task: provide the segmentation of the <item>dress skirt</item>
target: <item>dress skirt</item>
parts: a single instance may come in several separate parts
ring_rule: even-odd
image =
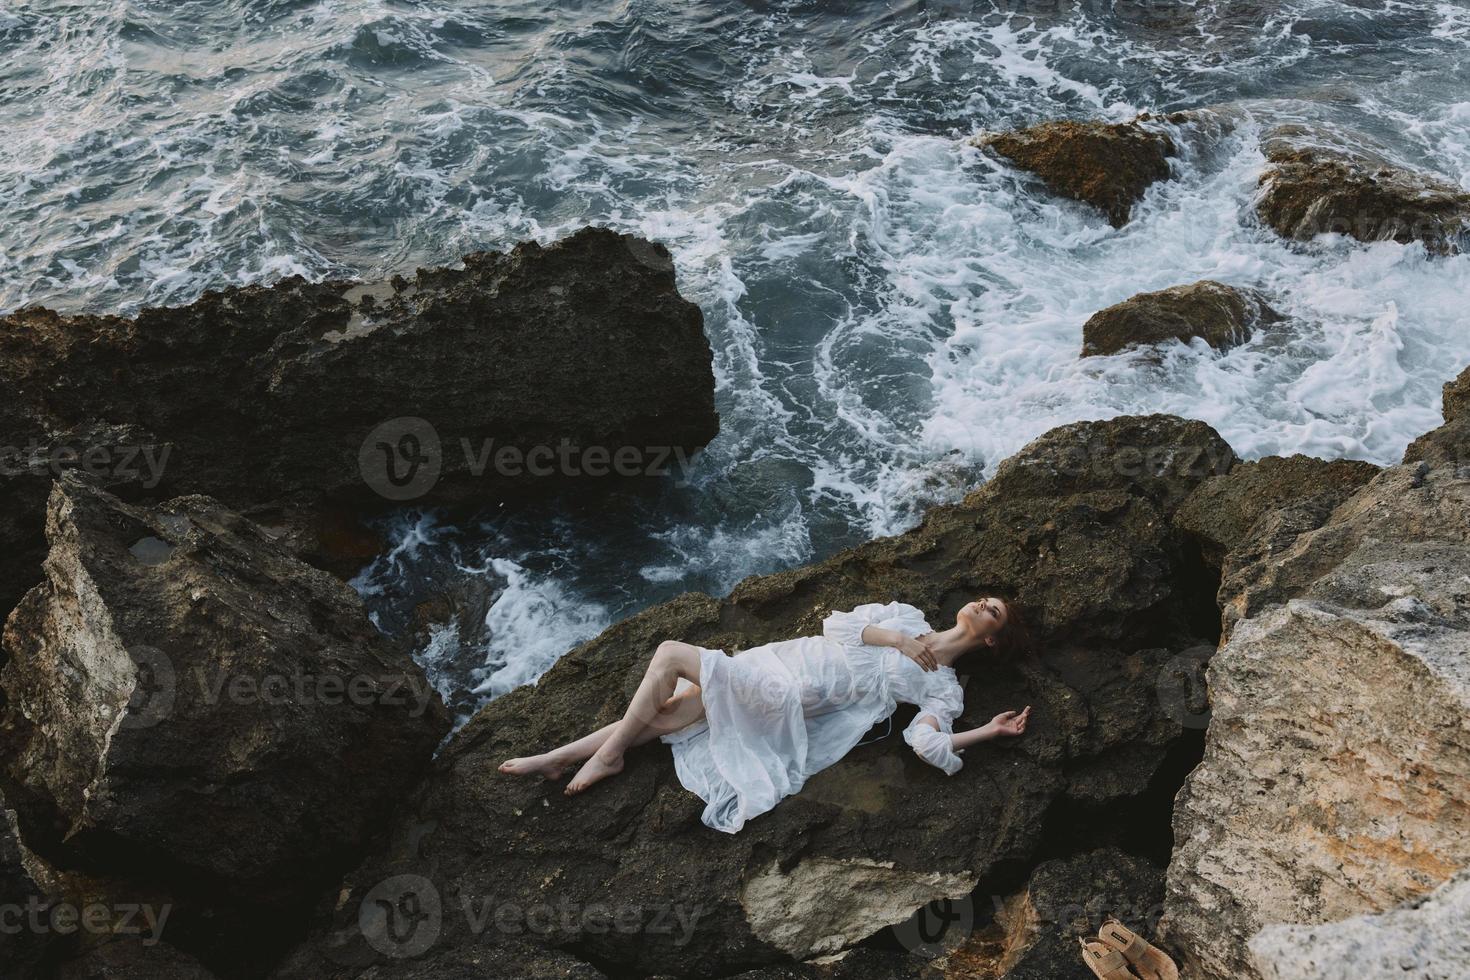
[[[782,798],[800,791],[808,777],[841,759],[875,723],[894,709],[879,659],[817,637],[774,643],[730,656],[719,650],[700,648],[700,692],[706,718],[660,739],[672,747],[677,775],[683,785],[707,803],[701,820],[712,828],[734,834],[750,819],[773,808]],[[675,693],[687,690],[690,681],[681,677]]]

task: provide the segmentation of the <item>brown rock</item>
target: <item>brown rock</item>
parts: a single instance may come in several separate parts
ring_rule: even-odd
[[[1352,460],[1324,460],[1298,454],[1287,457],[1270,456],[1236,465],[1229,473],[1205,480],[1180,507],[1173,518],[1176,525],[1199,541],[1206,562],[1218,568],[1224,564],[1227,554],[1245,545],[1256,522],[1266,515],[1274,515],[1287,505],[1307,505],[1320,513],[1323,520],[1337,506],[1380,472],[1380,468],[1370,463]]]
[[[1446,422],[1458,421],[1470,413],[1470,367],[1443,386],[1442,412]]]
[[[1231,547],[1223,561],[1223,575],[1218,596],[1224,632],[1228,634],[1236,622],[1304,593],[1364,540],[1411,541],[1432,539],[1441,534],[1438,522],[1454,532],[1458,514],[1440,509],[1439,496],[1425,497],[1419,507],[1400,506],[1358,493],[1343,501],[1341,494],[1356,478],[1350,464],[1340,463],[1330,470],[1306,464],[1307,470],[1316,469],[1329,478],[1320,492],[1289,500],[1263,512],[1244,537]],[[1416,492],[1432,482],[1470,475],[1470,429],[1462,416],[1421,437],[1409,447],[1406,463],[1393,469],[1399,481]],[[1206,518],[1193,506],[1181,518],[1195,527],[1204,527]],[[1228,497],[1228,482],[1220,485]],[[1388,470],[1373,481],[1384,480]]]
[[[1048,122],[1014,132],[981,134],[972,140],[973,145],[993,151],[1020,168],[1035,173],[1055,193],[1099,207],[1114,227],[1120,227],[1130,220],[1132,206],[1139,201],[1150,184],[1170,177],[1168,159],[1176,150],[1170,137],[1134,122],[1113,124],[1091,121]]]
[[[1326,232],[1345,234],[1362,241],[1423,242],[1432,253],[1456,253],[1470,225],[1470,196],[1447,180],[1389,164],[1369,152],[1344,149],[1338,141],[1310,134],[1279,132],[1264,144],[1269,165],[1261,177],[1256,209],[1261,219],[1285,238],[1307,241]]]
[[[1114,354],[1134,345],[1150,345],[1175,340],[1185,343],[1199,337],[1216,350],[1226,350],[1247,340],[1257,326],[1278,321],[1282,318],[1267,303],[1264,296],[1254,290],[1232,287],[1208,279],[1194,283],[1137,295],[1094,314],[1084,325],[1082,356]]]
[[[1470,602],[1464,584],[1470,573],[1470,477],[1450,468],[1406,463],[1384,471],[1331,513],[1330,520],[1256,566],[1254,585],[1236,603],[1238,622],[1207,670],[1212,712],[1205,755],[1178,796],[1174,815],[1175,852],[1168,871],[1166,937],[1200,980],[1258,977],[1246,943],[1264,927],[1278,923],[1319,924],[1382,910],[1429,893],[1470,861]]]
[[[995,903],[995,918],[941,961],[943,980],[1046,980],[1092,976],[1079,957],[1078,938],[1094,938],[1108,918],[1116,918],[1146,938],[1152,938],[1163,906],[1163,869],[1141,858],[1111,846],[1039,864],[1021,892]]]
[[[216,976],[191,957],[165,944],[124,937],[118,937],[99,944],[79,956],[69,959],[58,966],[54,974],[54,980],[216,980]]]
[[[1445,420],[1444,425],[1421,436],[1407,447],[1403,459],[1404,463],[1421,461],[1437,466],[1463,467],[1470,464],[1470,409],[1470,368],[1443,386],[1442,410]]]

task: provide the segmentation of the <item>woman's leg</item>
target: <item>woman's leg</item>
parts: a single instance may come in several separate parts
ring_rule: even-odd
[[[587,760],[566,788],[567,795],[575,795],[602,779],[623,769],[623,754],[660,714],[660,708],[669,701],[681,676],[697,684],[700,678],[700,649],[689,644],[666,640],[657,648],[623,719],[615,724],[612,731]]]
[[[499,771],[515,775],[540,775],[546,779],[558,779],[566,767],[590,758],[607,739],[619,723],[614,722],[581,738],[539,755],[509,759],[499,766]],[[695,685],[668,700],[660,710],[657,717],[641,731],[632,744],[640,745],[660,736],[677,731],[700,720],[705,715],[699,688]]]

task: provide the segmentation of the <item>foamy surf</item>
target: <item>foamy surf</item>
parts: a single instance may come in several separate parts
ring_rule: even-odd
[[[37,3],[0,14],[1,203],[10,221],[0,260],[0,310],[40,302],[75,311],[182,302],[223,284],[401,271],[526,238],[549,241],[588,222],[661,239],[674,251],[682,290],[702,307],[713,348],[723,432],[682,479],[595,508],[571,498],[449,526],[442,515],[405,513],[387,526],[392,547],[355,580],[384,630],[410,632],[426,595],[455,593],[465,614],[427,630],[419,657],[460,711],[537,677],[565,649],[630,613],[690,588],[722,594],[743,577],[818,559],[856,541],[909,528],[928,505],[959,496],[1030,439],[1056,424],[1125,413],[1172,412],[1213,424],[1244,457],[1293,452],[1390,462],[1438,417],[1438,386],[1470,361],[1462,314],[1470,257],[1428,258],[1419,247],[1331,240],[1289,245],[1251,219],[1264,130],[1285,118],[1354,131],[1394,157],[1470,187],[1469,19],[1460,4],[1198,3],[1115,10],[1108,4],[852,3],[840,15],[799,0],[735,7],[679,2],[413,7],[357,0],[305,4],[234,0],[209,10],[142,4],[90,7]],[[965,145],[970,134],[1056,118],[1126,119],[1139,111],[1229,106],[1236,125],[1217,137],[1188,139],[1173,180],[1155,185],[1123,230]],[[1080,360],[1082,325],[1093,312],[1136,293],[1206,278],[1262,289],[1287,319],[1227,353],[1196,345]]]

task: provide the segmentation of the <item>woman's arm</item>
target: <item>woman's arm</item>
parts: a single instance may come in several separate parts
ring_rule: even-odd
[[[1020,712],[1011,711],[999,714],[988,723],[978,728],[949,735],[953,750],[958,751],[969,746],[1003,736],[1017,736],[1024,733],[1031,708],[1028,706]],[[918,719],[918,723],[925,725],[939,731],[938,721],[931,715],[926,715]]]

